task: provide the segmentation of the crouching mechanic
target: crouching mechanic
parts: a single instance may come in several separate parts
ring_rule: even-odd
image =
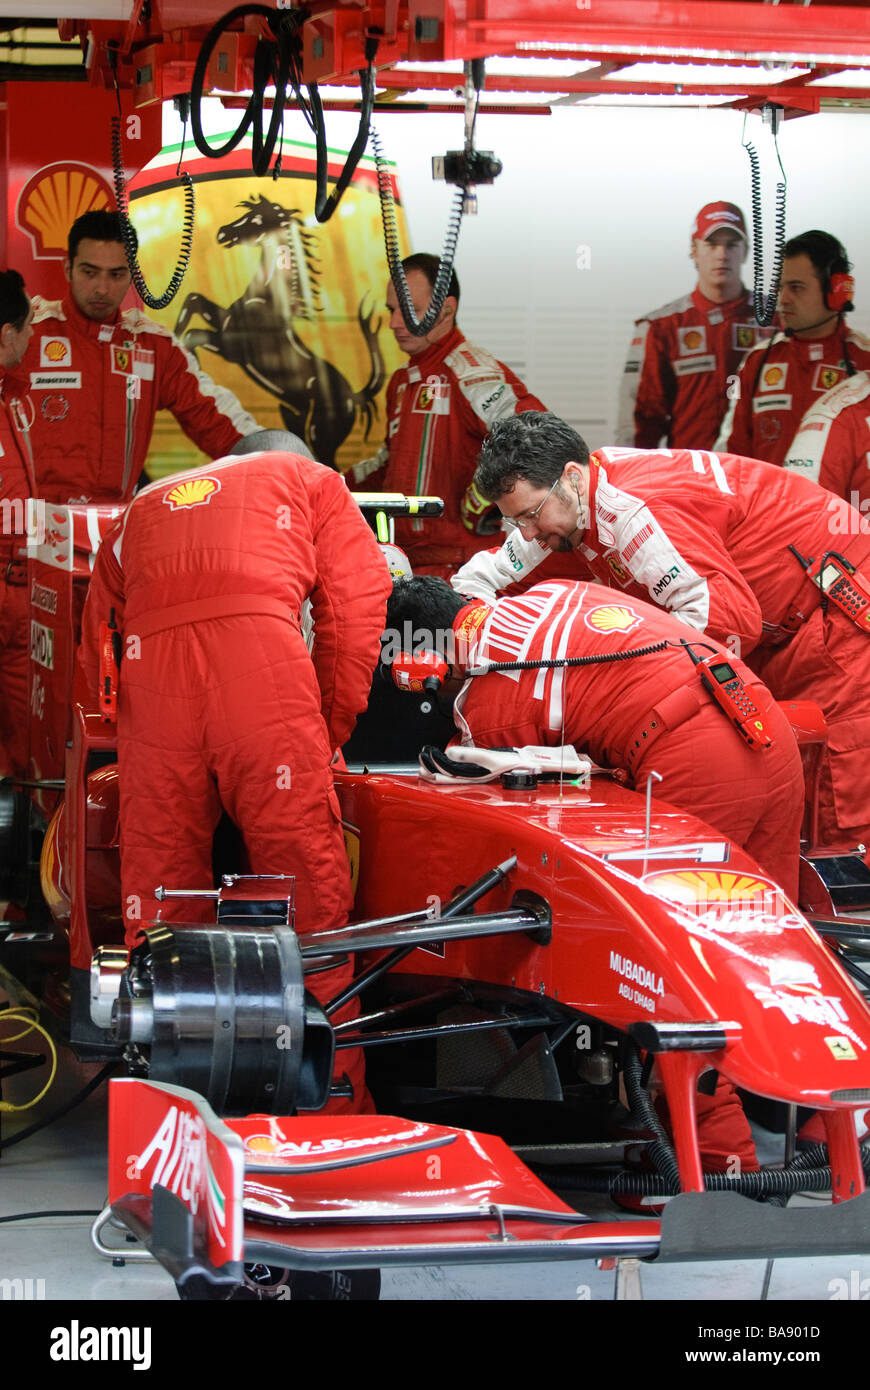
[[[114,609],[124,644],[118,710],[122,890],[128,946],[156,913],[155,886],[194,888],[212,885],[212,840],[223,808],[242,834],[250,872],[295,874],[295,923],[298,934],[345,923],[353,901],[331,762],[367,701],[391,581],[378,546],[340,475],[310,458],[302,441],[279,432],[264,432],[240,443],[241,452],[282,440],[284,452],[255,452],[162,480],[139,493],[99,549],[84,613],[80,660],[91,691],[97,690],[99,625]],[[367,1104],[361,1052],[340,1054],[340,1068],[354,1084],[354,1102],[333,1102],[338,1109],[361,1109]],[[352,963],[310,977],[309,985],[322,1003],[350,983]],[[161,903],[163,921],[202,921],[202,902],[182,899]],[[311,655],[300,632],[300,609],[310,600],[317,632]]]
[[[402,632],[408,620],[414,629],[455,636],[445,649],[457,657],[452,676],[461,678],[467,668],[488,663],[610,655],[667,641],[665,649],[644,656],[592,665],[489,672],[467,680],[455,698],[454,717],[463,743],[485,747],[573,744],[600,765],[626,769],[639,789],[653,770],[662,778],[654,793],[659,799],[696,816],[746,849],[793,900],[797,893],[803,793],[802,764],[790,726],[762,683],[741,663],[664,611],[636,599],[614,601],[613,592],[596,584],[551,580],[474,612],[467,600],[439,579],[425,576],[396,581],[388,606],[388,630]],[[704,688],[683,642],[689,640],[699,658],[715,652],[725,656],[744,681],[772,743],[751,748]],[[724,1170],[729,1155],[739,1154],[743,1167],[757,1167],[752,1139],[732,1086],[721,1077],[709,1110],[699,1107],[699,1136],[706,1163]]]
[[[820,705],[829,727],[819,789],[819,831],[821,843],[840,850],[870,843],[870,626],[864,624],[862,599],[840,606],[835,595],[822,592],[817,580],[870,590],[870,533],[854,509],[807,478],[757,460],[702,451],[637,451],[605,448],[590,456],[582,437],[556,416],[528,413],[495,426],[482,450],[475,481],[516,527],[500,551],[474,557],[452,581],[460,592],[486,598],[518,581],[523,587],[548,576],[551,565],[573,578],[594,578],[630,595],[654,601],[726,645],[732,654],[747,658],[778,700],[810,700]]]

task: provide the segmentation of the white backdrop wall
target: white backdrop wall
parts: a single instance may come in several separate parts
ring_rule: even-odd
[[[477,131],[477,147],[495,151],[505,168],[493,186],[479,189],[479,215],[464,218],[455,262],[462,289],[459,322],[467,336],[510,364],[550,408],[570,420],[593,448],[613,441],[619,380],[634,317],[688,291],[696,281],[688,255],[690,228],[700,205],[722,198],[739,203],[751,218],[749,160],[741,145],[742,113],[692,108],[611,108],[582,106],[555,108],[551,116],[480,116]],[[792,119],[781,126],[778,145],[788,179],[787,236],[820,226],[842,239],[856,268],[857,312],[850,317],[854,327],[870,333],[870,119],[862,112],[845,112]],[[414,250],[441,251],[453,190],[431,179],[431,155],[462,147],[463,123],[460,115],[377,116],[376,122],[387,156],[396,163]],[[769,276],[773,240],[775,183],[779,172],[768,127],[753,113],[746,128],[761,157],[766,280]],[[327,111],[329,146],[348,149],[356,132],[356,117]],[[288,115],[284,132],[294,139],[310,139],[310,133],[296,112]],[[166,141],[176,141],[181,131],[171,110],[167,112]],[[207,128],[229,129],[228,115],[217,108]],[[744,282],[751,284],[751,255]]]

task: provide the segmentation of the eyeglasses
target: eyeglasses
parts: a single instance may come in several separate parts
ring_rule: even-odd
[[[521,530],[524,530],[535,523],[539,515],[558,485],[561,478],[557,478],[540,504],[533,509],[519,514],[515,517],[503,517],[509,525]]]

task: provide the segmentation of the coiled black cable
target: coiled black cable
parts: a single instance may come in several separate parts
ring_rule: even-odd
[[[798,1192],[824,1192],[831,1188],[831,1169],[826,1166],[797,1171],[792,1167],[784,1169],[765,1169],[733,1176],[721,1173],[703,1173],[705,1191],[733,1191],[753,1199],[775,1196],[791,1196]],[[552,1169],[530,1164],[537,1176],[560,1189],[606,1193],[612,1195],[652,1196],[657,1195],[664,1197],[678,1195],[680,1191],[679,1183],[673,1184],[668,1178],[651,1172],[604,1174],[567,1172],[561,1168],[555,1180]],[[867,1169],[870,1165],[865,1162],[865,1174],[870,1177]],[[648,1151],[651,1155],[655,1145],[651,1145]]]
[[[531,660],[490,664],[477,670],[473,668],[466,673],[470,675],[513,670],[547,669],[610,663],[622,661],[657,653],[672,644],[666,638],[656,643],[644,647],[582,657],[551,659]]]
[[[181,285],[190,262],[195,216],[195,198],[192,178],[186,173],[182,175],[185,201],[181,237],[181,246],[175,268],[165,290],[158,296],[151,295],[138,264],[136,239],[129,218],[128,200],[122,152],[121,121],[119,117],[112,117],[112,154],[115,194],[120,218],[122,238],[133,283],[141,299],[150,309],[162,309],[172,301]]]
[[[465,192],[462,188],[457,191],[450,215],[439,267],[429,306],[422,318],[418,320],[409,292],[401,259],[395,213],[395,204],[389,174],[377,131],[372,126],[371,137],[375,160],[384,234],[386,258],[402,315],[409,332],[417,336],[425,336],[436,322],[448,292],[463,213]]]
[[[743,141],[750,161],[753,234],[753,264],[754,268],[753,301],[756,320],[760,326],[767,327],[772,323],[775,313],[782,268],[786,213],[786,185],[785,176],[776,186],[774,258],[769,291],[765,296],[763,285],[763,230],[761,208],[761,182],[758,156],[752,141]]]

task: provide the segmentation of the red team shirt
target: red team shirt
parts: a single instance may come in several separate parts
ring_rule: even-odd
[[[712,448],[727,407],[729,378],[735,376],[746,352],[766,334],[756,325],[751,294],[745,292],[735,300],[719,304],[710,301],[696,288],[692,293],[638,319],[623,374],[616,440],[620,445],[655,448],[663,441],[674,447]]]
[[[460,504],[472,479],[482,443],[495,421],[525,411],[543,411],[545,407],[506,365],[468,342],[457,328],[446,337],[412,358],[390,380],[387,395],[387,441],[378,455],[350,470],[356,485],[414,495],[438,495],[445,501],[443,518],[396,522],[396,540],[408,554],[415,572],[431,567],[452,571],[490,540],[467,530],[460,517]]]
[[[817,405],[825,394],[848,377],[847,357],[858,371],[870,368],[870,339],[849,329],[842,328],[827,338],[802,340],[779,333],[766,348],[763,344],[749,353],[739,372],[739,392],[735,393],[715,446],[719,451],[763,459],[774,464],[782,465],[790,452],[790,444],[806,412]]]

